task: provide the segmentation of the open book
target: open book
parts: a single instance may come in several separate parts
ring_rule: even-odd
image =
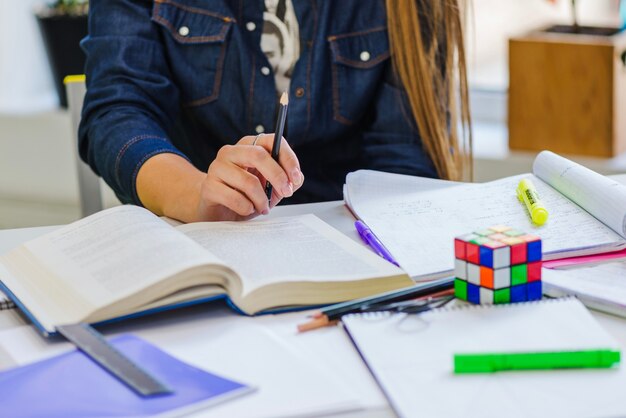
[[[626,247],[626,186],[546,150],[537,156],[533,166],[533,174],[520,175],[480,184],[464,184],[366,171],[357,171],[348,175],[344,189],[344,199],[354,214],[366,223],[384,244],[403,268],[415,279],[429,279],[450,274],[453,269],[453,237],[498,224],[507,225],[542,237],[544,260],[616,251]],[[539,228],[531,223],[525,206],[517,200],[516,189],[521,178],[532,179],[544,204],[549,212],[549,220]]]
[[[272,309],[332,303],[408,286],[414,284],[406,273],[345,236],[313,215],[281,218],[265,221],[196,223],[173,227],[147,210],[136,206],[119,206],[88,217],[33,240],[0,257],[0,286],[46,335],[53,333],[58,325],[80,322],[94,323],[138,313],[219,297],[228,297],[234,306],[248,315]]]

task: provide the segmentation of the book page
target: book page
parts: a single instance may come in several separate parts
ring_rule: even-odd
[[[177,228],[222,260],[241,277],[243,285],[243,296],[259,288],[272,283],[301,282],[351,281],[366,278],[374,278],[402,274],[401,270],[354,242],[313,215],[278,218],[264,221],[204,223],[187,224]]]
[[[534,174],[607,225],[626,239],[626,186],[567,159],[548,151],[543,151],[536,158],[533,167]]]
[[[454,237],[496,225],[507,225],[526,232],[538,235],[542,238],[544,257],[548,259],[562,254],[575,254],[579,251],[596,251],[602,248],[617,250],[624,245],[624,240],[608,227],[533,175],[526,174],[481,184],[465,184],[432,191],[421,191],[377,199],[375,189],[359,198],[352,196],[353,210],[373,231],[391,252],[399,263],[413,278],[429,277],[446,274],[452,270],[454,262],[453,245]],[[541,228],[531,223],[526,207],[516,197],[516,186],[522,178],[531,178],[550,213],[550,219]]]
[[[126,205],[103,211],[71,224],[27,243],[23,246],[39,267],[44,268],[49,277],[40,278],[59,293],[91,307],[102,307],[122,298],[145,289],[161,280],[184,270],[217,261],[202,248],[147,210],[136,206]],[[48,282],[52,276],[56,281]],[[53,300],[57,304],[63,300]]]

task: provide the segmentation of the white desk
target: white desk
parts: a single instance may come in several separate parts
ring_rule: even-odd
[[[108,335],[126,332],[132,332],[159,344],[166,344],[176,338],[184,338],[184,324],[189,323],[200,324],[218,320],[227,316],[233,316],[228,309],[220,305],[204,305],[178,311],[159,314],[105,327],[101,330]],[[342,201],[330,202],[279,207],[273,210],[269,217],[285,216],[308,213],[313,213],[356,241],[360,240],[353,226],[353,217]],[[333,415],[343,417],[387,417],[394,416],[393,412],[380,397],[380,392],[372,387],[373,381],[363,365],[334,364],[341,374],[341,368],[352,370],[354,384],[362,385],[361,394],[370,398],[363,401],[368,409]],[[0,231],[0,252],[3,252],[27,240],[50,231],[56,227],[5,230]],[[593,314],[602,325],[626,348],[626,320],[595,312]],[[346,337],[344,342],[338,334],[342,331],[325,329],[310,340],[320,349],[329,344],[348,344]],[[0,330],[22,326],[27,323],[14,311],[0,312]],[[276,327],[284,327],[284,322],[289,320],[282,317],[266,317],[246,318],[247,321],[262,321],[267,324],[276,323]],[[332,349],[342,350],[343,363],[359,361],[356,352],[350,353],[347,347],[334,346]],[[0,349],[4,342],[0,341]],[[256,361],[264,361],[261,357]]]

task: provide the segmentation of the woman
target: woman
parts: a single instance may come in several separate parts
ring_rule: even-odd
[[[89,34],[82,44],[87,56],[87,92],[80,131],[80,154],[110,184],[122,201],[143,205],[156,213],[185,221],[246,219],[267,212],[283,198],[292,203],[339,199],[346,173],[362,168],[450,179],[460,179],[466,148],[456,133],[456,81],[460,80],[461,120],[468,127],[469,117],[461,16],[457,0],[318,1],[304,0],[91,0]],[[283,91],[289,92],[289,115],[278,163],[270,157],[273,135],[262,133],[274,130],[277,96]],[[263,187],[267,179],[275,187],[271,202],[266,199]]]

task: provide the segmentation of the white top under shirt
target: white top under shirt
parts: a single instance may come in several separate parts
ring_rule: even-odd
[[[292,0],[264,0],[265,5],[263,16],[264,20],[263,31],[261,38],[261,48],[268,60],[274,72],[276,88],[279,96],[284,92],[288,92],[294,66],[298,59],[300,54],[299,25],[293,7]]]

